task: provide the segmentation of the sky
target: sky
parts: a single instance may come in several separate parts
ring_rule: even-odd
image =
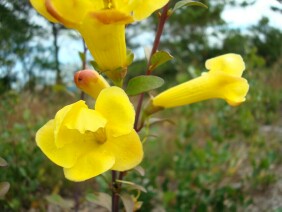
[[[282,9],[282,4],[275,0],[259,0],[253,5],[245,8],[239,7],[227,7],[222,14],[222,18],[228,23],[231,28],[237,28],[246,29],[248,26],[256,24],[263,16],[268,17],[270,21],[270,25],[278,28],[282,29],[282,14],[274,13],[270,8],[271,6],[275,6]],[[81,42],[74,42],[69,39],[62,38],[59,42],[62,46],[60,53],[60,61],[66,64],[71,63],[79,63],[80,61],[77,56],[77,52],[81,51],[82,47]],[[139,42],[145,41],[144,46],[148,46],[148,44],[154,38],[150,38],[151,33],[146,33],[146,35],[142,35]],[[143,54],[143,50],[139,50],[137,54]],[[237,0],[238,3],[243,1],[241,0]],[[223,1],[219,0],[217,1]]]
[[[276,0],[257,0],[257,1],[254,5],[246,7],[247,8],[237,7],[238,8],[231,7],[227,7],[224,12],[223,11],[222,17],[231,27],[240,28],[245,28],[251,25],[258,23],[258,22],[263,16],[268,17],[270,21],[270,25],[278,28],[282,29],[282,14],[280,13],[274,13],[270,8],[271,6],[275,6],[281,9],[282,9],[282,3],[280,3]],[[240,0],[236,1],[240,2]]]

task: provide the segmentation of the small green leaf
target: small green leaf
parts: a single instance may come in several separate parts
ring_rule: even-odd
[[[7,182],[0,182],[0,198],[3,198],[8,191],[10,187],[10,184]]]
[[[111,211],[111,205],[112,203],[111,196],[105,193],[100,192],[98,193],[93,194],[91,193],[92,194],[87,194],[86,199],[90,202],[95,203],[95,204],[105,208],[110,211]]]
[[[91,61],[90,62],[90,63],[97,72],[101,72],[99,67],[97,63],[93,60]]]
[[[139,190],[145,193],[148,191],[142,186],[141,186],[129,181],[120,180],[116,180],[116,181],[124,184],[127,185],[130,190]]]
[[[168,53],[169,52],[163,51],[159,51],[154,54],[153,55],[151,59],[151,63],[149,69],[151,71],[152,71],[158,67],[159,66],[173,59],[173,56]]]
[[[131,63],[132,65],[132,63],[134,59],[134,54],[131,49],[127,49],[127,65],[128,67]]]
[[[53,194],[45,197],[48,202],[55,205],[59,206],[66,209],[70,209],[74,206],[74,202],[70,200],[67,200],[61,197],[61,196],[57,194]]]
[[[126,93],[131,96],[137,95],[160,87],[164,84],[164,80],[162,78],[155,76],[147,76],[143,75],[131,79],[128,83],[128,85],[126,89]]]
[[[172,12],[175,12],[176,10],[185,6],[198,6],[203,7],[207,9],[208,9],[208,6],[202,3],[197,1],[187,0],[181,0],[183,1],[178,1],[175,5]]]
[[[1,167],[8,166],[8,162],[7,164],[6,160],[4,160],[4,159],[0,157],[0,165]]]
[[[78,52],[79,54],[80,60],[81,58],[82,63],[85,63],[86,59],[86,56],[84,52]]]
[[[128,194],[124,193],[120,195],[122,201],[124,205],[125,209],[126,212],[130,212],[134,211],[134,201],[133,197]]]

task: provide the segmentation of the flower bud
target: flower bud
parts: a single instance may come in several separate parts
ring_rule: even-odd
[[[77,87],[81,90],[89,95],[95,99],[97,99],[98,96],[102,89],[103,90],[105,88],[110,87],[108,83],[103,77],[103,76],[93,70],[80,70],[82,71],[78,71],[74,76],[74,81]]]

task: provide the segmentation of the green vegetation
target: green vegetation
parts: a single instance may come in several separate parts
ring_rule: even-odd
[[[156,116],[164,120],[150,126],[150,131],[148,135],[145,127],[141,133],[142,138],[148,137],[145,143],[145,158],[141,165],[145,171],[144,177],[136,172],[129,172],[124,180],[132,181],[146,189],[147,193],[142,193],[139,200],[143,202],[141,211],[151,211],[155,209],[171,211],[249,211],[257,209],[264,211],[282,211],[282,204],[275,201],[282,198],[281,194],[275,195],[277,189],[281,189],[282,135],[282,74],[281,70],[282,60],[281,30],[268,25],[268,21],[265,17],[255,26],[250,26],[248,33],[244,33],[239,29],[230,29],[219,16],[226,5],[209,5],[209,11],[202,8],[182,10],[169,20],[160,48],[168,50],[176,58],[168,63],[157,68],[154,72],[165,79],[165,85],[161,89],[187,80],[199,75],[204,70],[204,61],[208,58],[224,53],[231,52],[242,54],[247,66],[244,76],[249,81],[250,89],[246,102],[238,107],[231,107],[221,100],[213,100],[160,112]],[[86,199],[95,191],[107,192],[107,174],[82,183],[69,182],[64,177],[61,169],[49,161],[36,146],[34,139],[36,131],[62,107],[79,99],[79,94],[66,89],[64,78],[64,71],[58,67],[58,43],[45,48],[31,45],[33,39],[45,33],[44,29],[26,22],[32,12],[26,0],[21,8],[18,1],[3,1],[0,5],[0,15],[5,14],[5,19],[1,19],[0,28],[4,33],[0,32],[0,63],[0,157],[6,160],[9,166],[0,167],[0,182],[10,182],[10,188],[6,196],[0,199],[0,211],[26,211],[32,209],[43,211],[57,207],[66,210],[93,207]],[[13,70],[16,66],[16,62],[22,64],[21,72],[25,77],[19,92],[12,89],[12,83],[15,82]],[[142,59],[134,62],[129,71],[130,78],[144,72],[145,63]],[[40,69],[43,73],[52,70],[56,72],[55,82],[61,85],[52,85],[35,70]],[[210,37],[219,41],[220,45],[211,45]],[[152,18],[148,24],[155,24],[156,20]],[[61,34],[54,33],[54,41]],[[55,56],[46,58],[46,52]],[[212,35],[209,34],[208,27],[213,29]],[[247,1],[243,6],[248,6],[251,1]],[[133,25],[133,31],[139,26]],[[53,30],[62,30],[54,26]],[[43,87],[36,91],[36,86]],[[131,44],[133,49],[139,47]],[[146,21],[143,27],[148,28]],[[130,192],[136,196],[135,191]]]

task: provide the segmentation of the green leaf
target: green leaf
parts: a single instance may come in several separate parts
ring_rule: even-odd
[[[0,182],[0,198],[3,198],[8,191],[10,187],[10,184],[7,182]]]
[[[55,205],[59,206],[66,209],[70,209],[74,206],[74,202],[70,200],[67,200],[61,197],[61,196],[57,194],[53,194],[45,197],[48,202]]]
[[[120,195],[122,201],[124,205],[125,209],[126,212],[130,212],[134,211],[134,201],[133,197],[128,194],[124,193]]]
[[[96,71],[101,73],[100,69],[97,63],[93,60],[91,61],[90,62],[90,63],[92,66]]]
[[[131,63],[132,65],[132,63],[134,59],[134,54],[131,49],[127,49],[127,65],[128,67]]]
[[[4,159],[0,157],[0,167],[8,166],[8,162],[7,164],[6,160],[4,160]]]
[[[86,56],[84,52],[78,52],[79,54],[80,60],[81,58],[82,63],[85,63],[86,61]]]
[[[98,193],[93,194],[91,193],[92,194],[87,194],[86,199],[90,202],[95,203],[95,204],[105,208],[110,211],[111,211],[111,205],[112,203],[111,196],[105,193],[100,192]]]
[[[145,193],[147,193],[147,190],[142,186],[141,186],[129,181],[120,180],[116,180],[116,181],[124,184],[127,185],[130,190],[139,190]]]
[[[160,87],[164,84],[164,80],[162,78],[155,76],[147,76],[143,75],[131,79],[128,83],[128,85],[126,89],[126,93],[131,96],[137,95]]]
[[[207,9],[208,9],[208,6],[202,3],[197,1],[187,0],[181,0],[183,1],[178,1],[175,5],[172,11],[173,12],[177,11],[176,10],[181,8],[185,6],[198,6],[203,7]]]
[[[152,71],[158,67],[159,66],[173,59],[173,56],[168,53],[169,52],[163,51],[159,51],[154,54],[153,55],[151,59],[151,63],[149,69],[151,71]]]

